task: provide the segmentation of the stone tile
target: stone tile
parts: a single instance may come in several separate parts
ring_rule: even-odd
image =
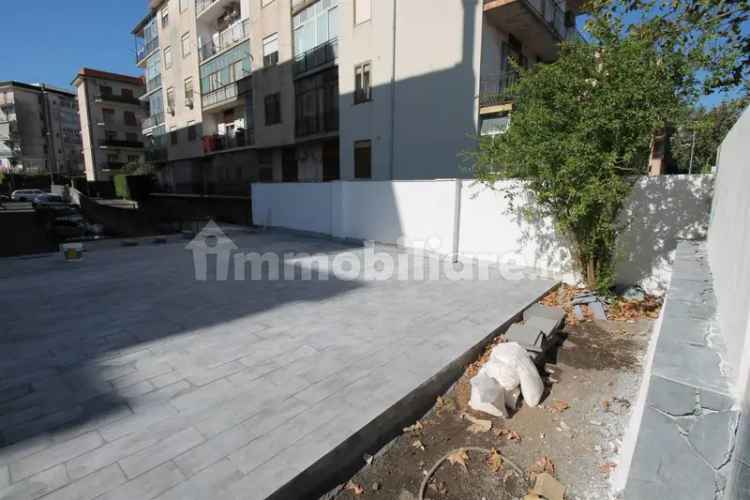
[[[230,486],[227,497],[236,500],[264,500],[277,490],[282,485],[293,479],[297,475],[302,472],[302,469],[295,468],[288,463],[284,457],[275,457],[262,464],[244,478],[236,482]]]
[[[192,384],[196,386],[203,386],[209,383],[236,373],[242,371],[247,367],[238,361],[235,361],[213,368],[201,370],[188,374],[185,378]]]
[[[66,485],[68,481],[64,466],[58,465],[37,474],[31,476],[19,482],[16,482],[5,488],[0,488],[0,497],[4,500],[34,500],[54,491]]]
[[[203,500],[212,498],[219,499],[223,499],[227,498],[227,491],[236,482],[243,478],[243,475],[230,460],[225,459],[205,469],[191,478],[179,484],[158,497],[158,500]]]
[[[130,481],[116,489],[102,496],[97,498],[97,500],[149,500],[161,494],[185,480],[185,477],[173,462],[168,462],[147,472]]]
[[[117,389],[118,395],[124,398],[129,399],[134,399],[138,397],[148,393],[154,390],[154,387],[149,381],[145,380],[122,388]]]
[[[11,463],[50,447],[54,443],[48,434],[43,434],[27,440],[8,446],[0,448],[0,465],[7,465]]]
[[[119,461],[120,465],[129,479],[141,474],[159,465],[180,455],[186,451],[202,443],[204,439],[200,433],[193,428],[188,428],[162,440],[156,444],[144,449],[137,453]]]
[[[90,500],[116,488],[121,484],[125,483],[126,479],[118,465],[114,464],[100,470],[68,485],[54,493],[55,500]]]
[[[138,409],[138,411],[132,415],[100,429],[101,435],[108,441],[113,441],[129,434],[141,431],[162,420],[178,415],[178,412],[171,406],[167,404],[152,404]]]
[[[66,442],[54,445],[35,454],[24,458],[10,465],[11,477],[14,482],[21,480],[43,470],[64,462],[98,447],[104,442],[99,434],[95,432],[91,432]]]
[[[647,399],[649,405],[673,416],[677,416],[690,415],[696,412],[698,403],[698,389],[693,387],[668,380],[658,376],[653,376],[650,381],[649,389]]]
[[[10,473],[8,465],[2,465],[0,468],[0,491],[5,488],[10,484]]]
[[[173,372],[166,373],[150,379],[151,383],[157,388],[162,388],[173,384],[179,381],[183,378],[182,375],[177,372],[171,371]]]
[[[715,469],[719,469],[729,461],[733,450],[739,415],[737,411],[728,411],[706,414],[696,418],[688,433],[687,438],[691,444]]]
[[[239,392],[235,386],[223,378],[208,385],[177,397],[171,401],[172,405],[183,414],[193,414],[198,413],[214,406],[228,399]]]

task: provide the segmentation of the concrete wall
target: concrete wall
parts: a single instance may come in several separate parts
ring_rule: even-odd
[[[727,348],[729,369],[736,382],[735,387],[741,406],[743,415],[739,426],[733,478],[730,482],[727,498],[750,498],[750,410],[750,198],[747,191],[750,186],[750,172],[747,159],[750,153],[747,140],[750,135],[750,108],[747,108],[721,144],[716,175],[715,197],[711,215],[711,224],[708,236],[709,260],[714,278],[718,307],[718,319],[721,333]]]
[[[499,183],[492,189],[467,180],[450,180],[428,181],[346,181],[325,183],[254,184],[252,190],[254,221],[257,225],[282,227],[331,235],[335,237],[394,243],[401,241],[404,246],[423,247],[447,255],[457,250],[462,257],[498,260],[506,266],[531,268],[560,279],[575,281],[568,247],[556,233],[551,220],[528,220],[512,212],[505,195],[509,189],[517,189],[516,182]],[[618,277],[623,284],[640,283],[650,291],[661,292],[667,284],[678,238],[701,237],[705,232],[711,189],[711,176],[667,176],[639,180],[623,213],[624,230],[618,246]]]

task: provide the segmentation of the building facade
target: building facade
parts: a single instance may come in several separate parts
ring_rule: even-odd
[[[210,183],[320,181],[339,179],[422,179],[469,176],[461,166],[460,153],[475,147],[475,135],[500,133],[507,124],[513,101],[507,90],[514,79],[512,60],[527,66],[556,59],[561,41],[578,34],[575,28],[576,4],[545,0],[443,0],[438,4],[427,0],[154,0],[149,3],[149,15],[133,30],[140,42],[137,57],[150,82],[151,119],[146,134],[152,133],[172,185],[186,185],[214,175]]]
[[[14,81],[0,82],[0,168],[20,173],[78,175],[83,169],[81,133],[76,95],[73,93],[44,84],[28,84]]]
[[[83,68],[72,83],[77,88],[86,179],[92,181],[109,180],[113,175],[127,166],[133,167],[144,163],[144,146],[142,134],[142,125],[147,113],[145,104],[140,99],[145,92],[145,85],[142,78]]]

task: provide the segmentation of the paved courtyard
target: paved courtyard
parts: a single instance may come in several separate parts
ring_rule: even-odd
[[[209,265],[207,281],[195,281],[192,254],[180,243],[89,251],[80,263],[64,263],[59,256],[0,260],[0,498],[39,499],[264,499],[368,424],[545,292],[553,283],[541,280],[465,280],[343,280],[333,276],[326,280],[274,280],[215,281],[215,269]],[[242,232],[229,234],[243,251],[338,254],[353,249],[338,243],[280,233],[252,234]]]

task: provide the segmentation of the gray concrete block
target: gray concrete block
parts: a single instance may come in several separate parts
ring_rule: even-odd
[[[556,330],[561,327],[565,317],[564,311],[560,308],[555,308],[542,305],[537,303],[523,311],[523,318],[526,324],[536,327],[543,331],[546,335],[550,335]]]
[[[734,404],[734,399],[727,395],[708,390],[702,390],[700,393],[700,404],[702,408],[717,411],[726,411],[732,408]]]
[[[0,497],[4,500],[34,500],[50,493],[62,487],[68,483],[68,479],[63,465],[58,465],[37,474],[31,476],[19,482],[16,482],[4,488],[0,488]]]
[[[102,496],[97,498],[97,500],[131,500],[135,499],[144,500],[149,500],[163,493],[186,479],[174,463],[168,462],[153,469],[122,485],[116,489]]]
[[[152,404],[139,409],[133,415],[124,418],[114,423],[101,428],[99,431],[104,438],[108,441],[113,441],[126,435],[144,430],[156,423],[168,418],[178,415],[178,411],[168,404]]]
[[[690,415],[696,413],[698,398],[698,389],[687,385],[677,383],[658,376],[651,377],[647,399],[649,405],[673,416],[677,416]]]
[[[532,324],[513,323],[505,334],[506,340],[510,342],[517,342],[525,348],[537,351],[541,351],[546,337],[544,333],[537,327]]]
[[[10,484],[10,473],[8,465],[2,465],[0,468],[0,491],[5,488]]]
[[[177,433],[165,438],[156,444],[149,447],[135,454],[123,459],[118,462],[124,471],[128,478],[133,478],[157,466],[178,456],[203,442],[204,438],[198,431],[193,428],[188,428]]]
[[[0,465],[8,465],[12,463],[50,447],[53,443],[52,438],[46,434],[45,434],[11,445],[0,448]]]
[[[133,399],[148,393],[154,390],[154,387],[149,381],[145,380],[134,384],[124,387],[117,389],[117,394],[122,397],[128,399]]]
[[[708,413],[697,418],[690,429],[687,438],[696,450],[716,469],[720,468],[730,460],[733,449],[739,414],[735,411]]]
[[[199,473],[157,497],[158,500],[204,500],[208,498],[223,499],[229,498],[227,490],[235,483],[245,477],[229,459],[224,459],[205,469]]]
[[[225,379],[220,379],[203,387],[177,397],[172,400],[171,404],[183,414],[191,414],[198,413],[221,403],[226,400],[230,399],[239,392],[236,387]]]
[[[244,478],[234,483],[229,489],[229,497],[232,498],[246,500],[262,500],[266,499],[276,491],[279,486],[287,483],[304,470],[291,464],[288,460],[289,456],[285,455],[272,458],[258,467]]]
[[[219,379],[230,376],[245,369],[247,367],[238,361],[234,361],[215,367],[195,371],[186,375],[186,379],[192,384],[199,387]]]
[[[33,455],[31,455],[11,464],[10,468],[11,472],[11,478],[15,482],[28,477],[43,470],[62,463],[95,448],[101,446],[104,442],[101,437],[97,432],[91,432],[69,441],[51,446]]]
[[[156,377],[150,379],[151,383],[157,388],[162,388],[173,384],[179,381],[183,378],[181,374],[177,372],[172,371]]]
[[[160,403],[165,403],[177,397],[188,393],[195,388],[190,383],[185,380],[180,380],[180,381],[153,391],[140,397],[136,400],[130,402],[131,406],[137,407],[150,405]]]
[[[70,484],[55,492],[53,497],[57,500],[90,500],[110,491],[125,483],[126,479],[121,470],[116,464],[113,464]]]

